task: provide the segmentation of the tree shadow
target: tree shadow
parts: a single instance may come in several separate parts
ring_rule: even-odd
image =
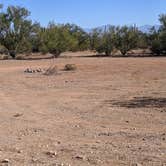
[[[130,100],[118,101],[112,101],[108,100],[104,102],[107,103],[108,103],[114,106],[129,108],[165,108],[166,106],[166,98],[162,98],[148,97],[134,97],[134,98]]]

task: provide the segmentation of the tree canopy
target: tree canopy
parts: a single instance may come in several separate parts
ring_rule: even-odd
[[[95,50],[100,53],[106,53],[104,54],[111,57],[113,50],[119,50],[122,55],[126,55],[130,50],[137,48],[150,48],[155,55],[164,55],[166,52],[166,14],[162,14],[158,17],[161,24],[159,31],[152,27],[151,32],[147,34],[140,31],[134,26],[129,27],[127,26],[110,26],[104,29],[98,28],[93,29],[89,32],[87,32],[80,27],[74,24],[57,24],[53,22],[50,22],[47,27],[43,27],[37,22],[33,22],[30,18],[30,11],[23,7],[15,6],[9,6],[4,10],[2,5],[0,5],[0,49],[1,47],[0,53],[2,52],[7,53],[14,57],[19,53],[26,53],[35,52],[50,53],[57,57],[63,52],[66,51]]]

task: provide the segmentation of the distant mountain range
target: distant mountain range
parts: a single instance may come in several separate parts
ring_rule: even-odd
[[[154,26],[150,25],[143,25],[145,26],[140,26],[138,29],[143,32],[145,33],[149,33],[151,28]],[[160,27],[160,25],[154,25],[155,29],[158,31]]]
[[[146,25],[138,27],[139,30],[144,33],[149,33],[151,28],[154,26],[156,30],[159,30],[160,26],[161,25]],[[110,25],[103,25],[105,26],[98,27],[96,28],[102,29],[104,32],[104,30],[109,28]],[[91,32],[92,29],[88,28],[83,29],[88,33]]]

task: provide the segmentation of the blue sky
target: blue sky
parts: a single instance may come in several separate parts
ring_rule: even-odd
[[[136,24],[139,26],[148,24],[150,25],[159,24],[158,19],[158,15],[162,13],[166,13],[166,0],[0,0],[0,3],[4,4],[4,6],[11,5],[18,5],[23,6],[27,8],[31,11],[31,18],[35,21],[39,21],[43,26],[47,25],[49,21],[53,21],[53,20],[57,23],[68,23],[66,22],[74,23],[85,28],[90,28],[108,24],[117,25],[129,25]]]

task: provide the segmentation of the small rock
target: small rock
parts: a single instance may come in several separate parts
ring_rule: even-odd
[[[51,151],[45,153],[47,154],[47,155],[51,157],[53,157],[57,156],[57,152]]]
[[[84,160],[85,158],[85,156],[79,155],[75,156],[75,158],[79,160]]]
[[[127,123],[129,123],[128,119],[126,122]]]
[[[23,151],[21,150],[17,150],[17,153],[21,154]]]
[[[32,162],[37,162],[38,160],[39,159],[33,158],[32,157]]]
[[[2,163],[9,163],[11,161],[9,159],[6,159],[2,160]]]
[[[42,72],[41,68],[37,69],[36,68],[36,72],[40,72],[38,73]]]
[[[142,164],[138,163],[133,163],[132,166],[142,166]]]
[[[19,117],[24,115],[22,114],[18,113],[13,116],[15,117]]]

